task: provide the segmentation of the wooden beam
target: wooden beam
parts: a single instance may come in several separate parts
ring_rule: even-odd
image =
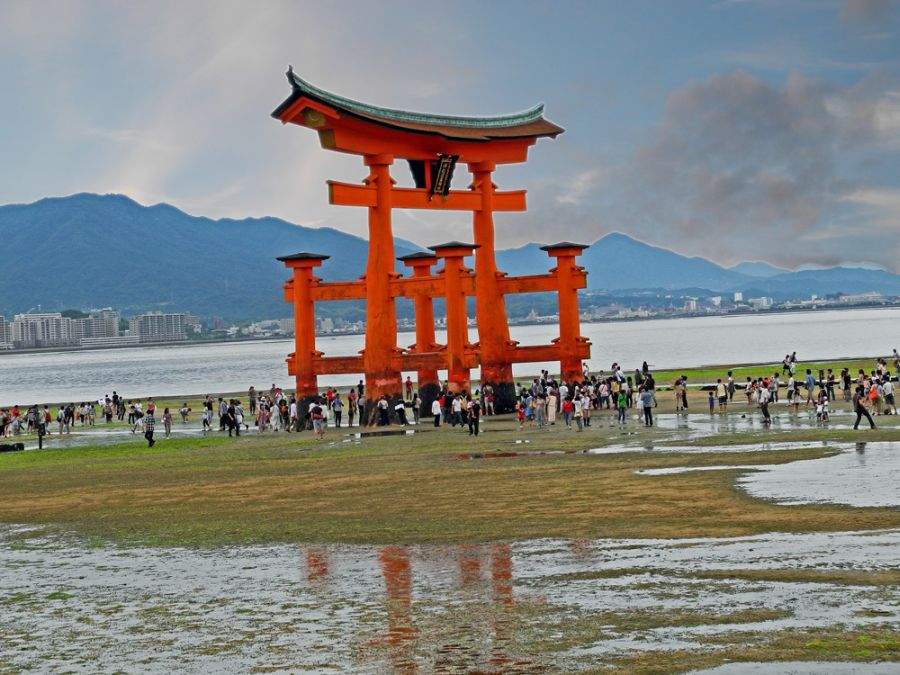
[[[528,363],[532,362],[559,361],[562,355],[562,350],[558,344],[551,344],[549,345],[535,345],[519,346],[513,347],[508,350],[509,359],[511,363]],[[577,351],[580,358],[587,359],[590,355],[590,344],[587,340],[577,343]]]
[[[430,198],[427,190],[416,188],[392,188],[391,193],[391,208],[412,209],[478,211],[482,205],[482,195],[478,190],[453,190],[446,196],[435,195]],[[350,184],[337,181],[327,181],[329,193],[329,203],[333,205],[371,207],[376,206],[377,200],[374,186]],[[493,197],[493,211],[526,211],[526,191],[494,192]]]
[[[558,291],[557,277],[555,273],[538,275],[528,275],[513,277],[504,277],[499,280],[500,287],[503,294],[509,294]],[[582,270],[573,272],[574,288],[578,289],[587,288],[587,274]]]
[[[444,297],[446,290],[444,276],[435,276],[423,277],[405,277],[393,279],[391,283],[391,292],[394,297],[412,297],[423,296],[435,298]],[[466,296],[475,296],[475,281],[473,275],[466,275],[461,278],[462,289]]]
[[[328,357],[324,356],[318,357],[314,360],[314,368],[317,375],[324,374],[355,374],[364,372],[364,363],[362,354],[355,356],[334,356]]]
[[[372,207],[376,206],[377,202],[375,186],[357,185],[328,180],[327,182],[329,194],[329,203],[333,205],[351,206]]]
[[[343,300],[366,299],[366,286],[364,281],[352,281],[350,282],[335,282],[321,283],[313,285],[310,290],[310,296],[315,301],[328,301]]]

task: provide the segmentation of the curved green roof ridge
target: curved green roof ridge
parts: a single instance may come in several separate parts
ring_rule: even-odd
[[[308,94],[315,98],[339,108],[345,109],[365,115],[397,121],[438,126],[465,128],[480,128],[484,129],[499,128],[528,124],[543,119],[544,104],[539,104],[527,110],[509,115],[481,117],[449,116],[414,112],[378,107],[340,96],[319,88],[307,82],[295,74],[291,67],[287,74],[289,81],[294,89]]]

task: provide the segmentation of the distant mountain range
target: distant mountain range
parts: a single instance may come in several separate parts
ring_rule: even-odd
[[[290,316],[290,308],[282,301],[281,286],[288,274],[275,257],[307,249],[332,256],[321,268],[321,276],[328,280],[355,279],[364,271],[368,245],[364,239],[330,228],[307,228],[276,218],[218,219],[191,216],[170,205],[144,206],[122,195],[78,194],[62,198],[47,198],[31,204],[0,206],[0,240],[6,253],[0,266],[0,313],[9,315],[40,307],[45,312],[110,305],[130,313],[152,310],[180,311],[235,320]],[[900,296],[900,276],[881,270],[842,267],[791,272],[761,262],[743,263],[727,269],[701,257],[686,257],[614,232],[593,243],[579,260],[589,272],[589,290],[692,289],[714,293],[744,292],[745,296],[767,295],[777,299],[804,297],[814,294],[878,292]],[[532,274],[547,271],[553,262],[536,244],[497,252],[498,268],[510,274]],[[397,256],[419,250],[414,244],[397,239]],[[324,310],[341,311],[336,305]]]
[[[650,289],[707,291],[717,293],[744,292],[745,298],[765,295],[779,300],[837,293],[855,294],[876,291],[888,295],[900,294],[900,276],[883,270],[839,267],[791,272],[763,263],[743,263],[728,269],[700,257],[686,257],[666,249],[649,245],[619,233],[611,233],[593,243],[578,261],[588,270],[588,289],[617,291]],[[498,251],[497,257],[499,268],[511,274],[533,273],[546,267],[548,258],[537,243],[514,249]]]
[[[32,204],[0,206],[0,237],[6,251],[16,253],[4,256],[0,271],[0,313],[24,312],[39,305],[43,311],[109,306],[131,313],[147,311],[189,311],[200,316],[218,316],[233,320],[291,316],[293,310],[283,301],[282,284],[290,275],[276,257],[305,250],[332,255],[320,268],[325,279],[354,279],[364,271],[368,241],[331,228],[306,228],[275,218],[219,219],[191,216],[169,205],[144,206],[122,195],[77,194],[69,197],[43,199]],[[397,256],[416,251],[413,245],[397,241]]]

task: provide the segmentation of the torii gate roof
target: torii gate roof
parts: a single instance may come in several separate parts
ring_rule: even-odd
[[[541,103],[528,110],[508,115],[481,117],[452,116],[413,112],[379,107],[340,96],[314,86],[299,77],[289,68],[287,76],[293,92],[271,115],[275,118],[284,121],[285,113],[301,98],[311,99],[352,117],[402,131],[441,136],[449,140],[482,142],[492,140],[555,137],[565,130],[543,117],[544,107]]]

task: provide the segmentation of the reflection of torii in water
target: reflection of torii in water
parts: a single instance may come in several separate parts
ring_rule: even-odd
[[[514,607],[513,588],[513,571],[511,549],[510,544],[495,544],[491,551],[491,572],[492,592],[494,607],[494,643],[495,647],[490,662],[493,667],[502,667],[510,664],[514,661],[507,655],[505,647],[511,638],[511,628],[512,619],[508,612]]]
[[[416,669],[413,651],[416,634],[411,615],[412,571],[407,546],[386,546],[380,549],[379,558],[387,592],[388,633],[385,641],[392,649],[391,657],[395,673],[414,673]]]
[[[307,573],[307,579],[311,584],[318,583],[323,583],[328,580],[329,572],[329,555],[326,547],[316,546],[306,546],[305,553]]]
[[[490,546],[461,546],[456,549],[460,586],[476,585],[482,578],[482,558],[489,554],[490,588],[493,622],[493,649],[490,659],[491,668],[503,670],[507,666],[518,662],[507,655],[506,648],[511,638],[513,619],[510,613],[514,606],[512,550],[509,544],[497,544]],[[415,659],[416,640],[419,634],[412,617],[412,589],[413,573],[409,549],[405,546],[385,546],[379,549],[379,561],[385,585],[388,627],[385,639],[371,644],[387,646],[390,650],[390,657],[393,669],[399,673],[414,673],[417,669]]]

